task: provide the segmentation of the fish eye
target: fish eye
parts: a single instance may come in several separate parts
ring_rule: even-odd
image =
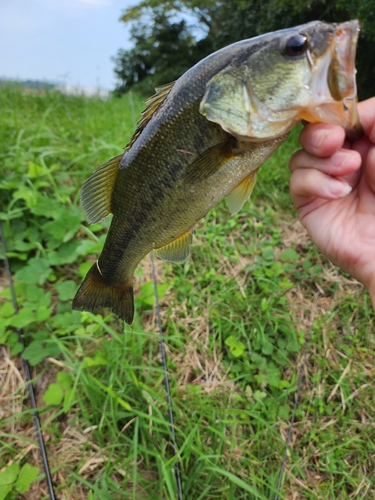
[[[287,40],[284,50],[286,55],[292,57],[297,57],[302,55],[307,51],[308,45],[307,37],[301,34],[296,34],[298,35],[294,35]]]

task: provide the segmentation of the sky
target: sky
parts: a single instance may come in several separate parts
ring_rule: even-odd
[[[114,64],[111,60],[120,48],[127,49],[132,47],[129,37],[129,26],[119,21],[121,14],[127,7],[137,4],[139,0],[0,0],[0,78],[41,80],[94,89],[112,90],[115,85]]]

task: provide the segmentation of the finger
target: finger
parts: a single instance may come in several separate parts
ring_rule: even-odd
[[[344,197],[352,191],[352,186],[342,179],[328,175],[314,168],[307,168],[303,169],[298,169],[294,171],[290,179],[290,189],[293,201],[297,207],[305,202],[314,198],[321,198],[327,200],[334,200]]]
[[[357,108],[361,123],[365,133],[370,139],[375,144],[375,98],[372,98],[357,104]]]
[[[327,157],[332,155],[336,151],[343,146],[345,139],[345,133],[343,128],[335,125],[315,123],[313,124],[308,124],[300,133],[299,141],[302,147],[308,152],[316,156],[323,157]]]
[[[292,173],[299,168],[314,168],[332,176],[341,176],[348,175],[358,170],[361,166],[362,160],[360,155],[357,151],[341,149],[328,158],[319,158],[302,150],[295,152],[290,159],[289,163],[289,167]]]

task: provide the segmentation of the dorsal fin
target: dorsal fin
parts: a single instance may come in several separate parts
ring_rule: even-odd
[[[172,82],[156,88],[155,90],[155,94],[149,98],[145,101],[146,107],[142,112],[141,117],[137,123],[137,128],[134,133],[127,145],[125,147],[125,151],[131,148],[134,143],[148,123],[154,114],[159,108],[163,103],[167,96],[171,90],[175,82]]]
[[[116,179],[120,162],[123,156],[123,153],[113,158],[101,166],[87,179],[82,188],[80,197],[81,205],[87,221],[91,224],[96,223],[106,218],[112,211],[111,206],[112,194]]]

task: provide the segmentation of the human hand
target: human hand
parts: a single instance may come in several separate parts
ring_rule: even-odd
[[[318,248],[335,264],[363,283],[369,291],[375,310],[375,97],[358,104],[358,111],[365,135],[360,139],[350,141],[341,127],[324,124],[307,124],[300,134],[300,143],[304,149],[296,152],[290,159],[289,166],[292,173],[290,180],[290,187],[292,199],[298,211],[300,219]]]

